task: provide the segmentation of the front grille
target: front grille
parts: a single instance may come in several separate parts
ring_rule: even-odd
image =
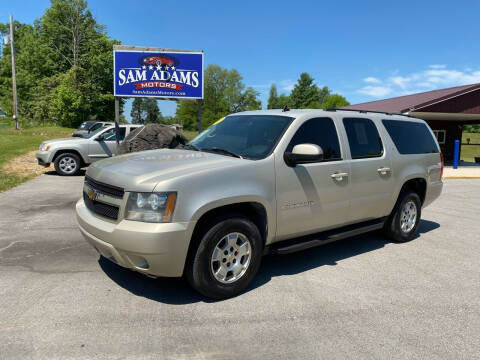
[[[116,220],[118,219],[119,208],[118,207],[106,204],[93,200],[90,199],[84,191],[83,193],[83,197],[86,207],[91,211],[101,216]]]
[[[106,184],[96,181],[88,177],[85,177],[85,181],[90,187],[95,189],[105,194],[118,198],[123,198],[124,193],[124,189],[122,188]]]

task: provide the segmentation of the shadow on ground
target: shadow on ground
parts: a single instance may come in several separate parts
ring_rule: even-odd
[[[76,177],[85,176],[86,172],[86,169],[80,169],[80,171],[75,175],[72,176]],[[49,171],[45,172],[45,175],[54,176],[61,176],[54,170]]]
[[[340,261],[361,254],[376,250],[385,246],[385,240],[380,232],[365,234],[322,246],[287,255],[270,255],[263,258],[259,272],[246,291],[250,291],[269,282],[272,277],[298,274],[322,266],[334,266]],[[211,301],[197,294],[184,279],[176,278],[162,278],[154,279],[148,278],[143,275],[123,268],[100,256],[99,264],[102,269],[115,283],[136,295],[145,297],[152,300],[170,304],[186,304],[200,301],[207,302]],[[440,224],[427,220],[421,220],[416,240],[423,234],[438,228]]]

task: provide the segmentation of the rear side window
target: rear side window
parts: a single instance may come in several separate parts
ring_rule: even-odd
[[[295,145],[307,143],[318,145],[322,148],[324,155],[323,161],[341,160],[341,156],[339,142],[335,126],[331,118],[312,118],[302,124],[293,137],[286,150],[287,152],[291,152]]]
[[[415,154],[434,153],[438,153],[439,151],[438,147],[426,124],[410,121],[388,120],[381,120],[400,154]]]
[[[363,118],[344,118],[343,122],[347,135],[351,153],[352,159],[356,159],[382,156],[383,152],[383,147],[381,139],[376,127],[372,120]]]

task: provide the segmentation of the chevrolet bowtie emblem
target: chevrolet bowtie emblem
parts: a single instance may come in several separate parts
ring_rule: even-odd
[[[87,195],[89,199],[93,201],[96,200],[99,194],[96,190],[90,189],[87,190]]]

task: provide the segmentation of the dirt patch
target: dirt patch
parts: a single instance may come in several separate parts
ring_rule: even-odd
[[[35,156],[36,151],[32,151],[12,159],[4,165],[1,169],[4,173],[21,177],[34,177],[42,174],[52,170],[51,166],[48,168],[38,165],[37,160]]]

